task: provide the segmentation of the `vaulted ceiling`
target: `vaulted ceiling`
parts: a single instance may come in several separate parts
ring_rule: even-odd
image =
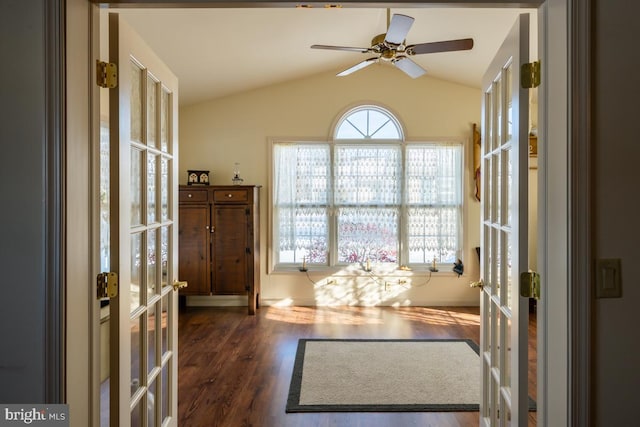
[[[374,55],[366,53],[310,49],[311,44],[369,47],[374,36],[387,32],[387,9],[361,8],[326,9],[322,8],[225,8],[219,9],[127,9],[117,10],[136,30],[179,77],[181,106],[188,105],[248,90],[324,72],[339,72]],[[536,12],[530,9],[444,8],[391,8],[391,14],[399,13],[416,18],[405,42],[411,44],[472,37],[475,46],[469,51],[426,54],[413,56],[413,60],[427,70],[427,76],[480,88],[482,75],[519,13],[531,13],[532,53],[536,48]],[[397,79],[411,79],[398,69]],[[348,76],[335,78],[348,79],[359,78],[357,72]]]

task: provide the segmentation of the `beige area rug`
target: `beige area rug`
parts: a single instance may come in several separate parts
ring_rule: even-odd
[[[472,340],[330,340],[300,339],[298,346],[286,409],[287,412],[360,412],[369,411],[382,412],[435,411],[478,411],[480,394],[480,362],[477,345]]]

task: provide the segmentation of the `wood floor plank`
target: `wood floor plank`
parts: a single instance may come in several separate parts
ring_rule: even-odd
[[[247,316],[245,307],[207,308],[186,307],[181,309],[179,316],[179,381],[178,424],[182,427],[241,427],[245,426],[266,427],[347,427],[427,426],[442,427],[478,426],[478,412],[440,413],[285,413],[285,409],[297,345],[300,338],[376,338],[381,339],[464,338],[479,342],[479,307],[404,307],[400,308],[384,307],[263,307],[253,316]],[[530,360],[533,366],[530,370],[530,388],[535,398],[535,340],[530,345]],[[529,425],[535,426],[535,414],[531,415]]]

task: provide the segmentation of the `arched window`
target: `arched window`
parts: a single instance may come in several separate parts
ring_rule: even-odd
[[[333,140],[327,142],[275,141],[273,149],[273,249],[276,267],[313,266],[338,266],[355,265],[367,270],[385,267],[409,265],[415,268],[429,268],[433,262],[451,264],[461,257],[462,191],[462,146],[460,142],[427,140],[406,142],[400,121],[387,110],[374,105],[362,105],[348,111],[337,121]]]
[[[348,111],[337,124],[335,132],[335,139],[385,139],[402,140],[403,136],[402,129],[397,119],[387,111],[379,107],[367,105],[358,107]]]

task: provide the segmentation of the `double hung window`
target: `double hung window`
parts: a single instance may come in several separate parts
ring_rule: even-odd
[[[326,142],[273,142],[273,251],[276,268],[304,264],[311,266],[381,265],[390,266],[410,265],[415,268],[430,265],[434,259],[439,263],[453,263],[460,256],[462,212],[462,144],[439,141],[405,142],[399,122],[393,115],[380,107],[367,105],[356,108],[346,113],[336,127],[334,140]]]

